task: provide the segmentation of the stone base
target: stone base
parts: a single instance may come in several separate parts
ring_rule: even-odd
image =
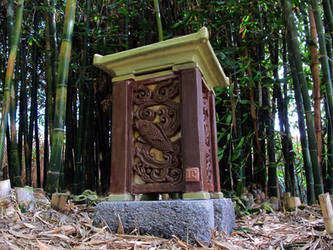
[[[134,201],[126,202],[122,201],[116,202],[102,202],[97,205],[94,217],[94,225],[99,225],[102,221],[106,223],[112,232],[117,232],[118,226],[118,215],[123,225],[125,233],[130,233],[136,229],[143,235],[152,235],[164,238],[171,238],[173,234],[182,240],[193,244],[198,239],[205,244],[209,244],[211,237],[210,229],[215,229],[223,231],[228,234],[231,233],[235,223],[235,217],[233,204],[230,199],[213,199],[209,200],[174,200],[152,201]]]

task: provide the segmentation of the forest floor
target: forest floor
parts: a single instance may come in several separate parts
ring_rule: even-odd
[[[0,200],[0,249],[38,249],[43,250],[58,249],[174,249],[210,249],[200,243],[196,246],[192,246],[176,238],[170,239],[164,239],[151,236],[145,236],[139,235],[135,232],[131,235],[122,234],[120,226],[118,234],[109,233],[106,226],[99,228],[92,225],[94,207],[86,204],[76,205],[70,201],[64,212],[60,212],[50,208],[50,203],[46,197],[39,197],[39,203],[30,211],[25,211],[17,203],[15,194],[9,198]],[[235,230],[230,236],[220,232],[213,232],[211,249],[333,249],[333,236],[326,233],[319,205],[304,207],[291,212],[285,211],[268,212],[260,208],[254,213],[242,216],[236,222]]]

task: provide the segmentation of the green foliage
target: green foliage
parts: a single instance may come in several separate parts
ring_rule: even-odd
[[[159,1],[164,39],[188,34],[197,31],[204,25],[208,28],[215,53],[231,83],[229,87],[215,89],[217,118],[218,152],[222,185],[226,188],[233,189],[240,195],[245,176],[249,181],[245,185],[255,182],[267,182],[266,168],[276,168],[279,181],[283,184],[285,172],[284,167],[286,161],[282,153],[281,138],[283,131],[274,131],[274,152],[277,160],[266,164],[268,149],[268,130],[270,125],[266,121],[270,111],[274,119],[278,106],[275,87],[278,82],[287,81],[284,95],[289,111],[289,117],[296,117],[293,84],[290,73],[282,77],[282,57],[284,52],[283,45],[286,34],[282,16],[282,7],[279,1],[268,0],[242,1],[203,0],[199,1],[176,0],[178,1]],[[142,0],[94,1],[93,0],[77,1],[72,51],[69,67],[68,95],[69,103],[65,108],[67,114],[66,123],[66,165],[74,174],[74,169],[90,169],[90,175],[86,172],[77,178],[93,183],[86,189],[108,191],[110,171],[111,131],[110,109],[106,110],[102,106],[111,94],[111,79],[92,66],[93,54],[110,54],[158,42],[158,31],[155,14],[154,1]],[[47,83],[47,63],[45,45],[47,38],[48,16],[55,2],[55,43],[51,49],[52,53],[58,54],[65,14],[64,9],[67,2],[50,0],[48,1],[28,1],[24,10],[24,17],[21,46],[25,48],[25,62],[20,63],[16,74],[26,70],[26,81],[27,111],[31,110],[32,80],[35,63],[38,77],[38,125],[40,134],[47,123],[46,106],[50,111],[49,115],[49,125],[54,121],[54,104],[55,94],[46,97],[46,88],[52,89],[52,84]],[[292,1],[293,16],[299,33],[298,47],[300,48],[307,87],[312,91],[311,70],[310,65],[311,59],[306,38],[308,32],[306,28],[308,5],[307,1]],[[1,109],[3,105],[3,87],[8,51],[5,14],[0,16],[1,28],[0,56],[2,63],[0,67],[0,85]],[[303,156],[300,152],[296,158],[295,165],[296,173],[300,179],[304,178]],[[32,50],[36,45],[41,55],[37,62],[32,58]],[[34,28],[33,21],[37,12],[42,16],[40,24]],[[52,55],[53,68],[57,68],[58,58]],[[277,63],[271,62],[274,52],[278,53]],[[298,152],[299,145],[294,141],[294,151]],[[298,130],[293,125],[297,121],[291,121],[292,130]],[[21,81],[17,80],[16,85],[20,91]],[[282,79],[276,79],[275,70]],[[20,138],[29,135],[25,131]],[[325,87],[320,90],[325,96]],[[72,184],[67,182],[68,188],[72,188]],[[268,96],[263,95],[266,87]],[[5,11],[5,3],[0,3]],[[305,185],[303,180],[299,185]]]
[[[81,195],[73,195],[72,197],[75,202],[83,202],[89,205],[95,205],[99,200],[99,198],[96,193],[88,189],[84,191],[83,192]]]

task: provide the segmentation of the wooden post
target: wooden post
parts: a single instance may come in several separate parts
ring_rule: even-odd
[[[284,195],[284,199],[283,199],[286,209],[293,210],[297,208],[297,207],[301,205],[301,202],[299,197],[291,197],[291,193],[289,192],[285,192]]]
[[[319,196],[320,205],[322,210],[325,227],[328,233],[333,233],[333,211],[332,204],[331,202],[329,193],[325,193],[320,195]]]
[[[51,203],[51,207],[54,209],[58,210],[63,211],[67,209],[67,201],[69,197],[69,194],[67,193],[54,193],[52,194]]]
[[[300,206],[301,204],[300,198],[298,197],[290,197],[288,198],[287,199],[287,208],[291,210],[293,210]]]
[[[206,199],[210,198],[208,193],[205,160],[205,156],[202,148],[204,144],[203,106],[202,93],[202,79],[201,74],[198,68],[192,68],[181,71],[182,104],[182,141],[183,165],[186,177],[185,192],[182,198],[189,199]]]
[[[112,132],[112,148],[111,169],[110,190],[111,194],[109,197],[110,200],[132,200],[132,196],[129,193],[129,186],[128,153],[128,148],[129,140],[128,142],[129,110],[129,93],[128,89],[131,82],[131,80],[127,80],[123,81],[120,81],[113,84],[113,89]]]

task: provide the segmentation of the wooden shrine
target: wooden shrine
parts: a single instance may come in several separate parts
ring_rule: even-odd
[[[111,200],[132,200],[134,194],[163,193],[183,193],[183,199],[207,199],[211,197],[219,197],[220,191],[219,169],[217,155],[217,142],[214,87],[227,85],[228,81],[213,51],[208,39],[208,32],[206,28],[202,28],[199,32],[189,35],[172,39],[114,54],[104,56],[95,55],[93,64],[113,76],[112,143],[111,180]]]

